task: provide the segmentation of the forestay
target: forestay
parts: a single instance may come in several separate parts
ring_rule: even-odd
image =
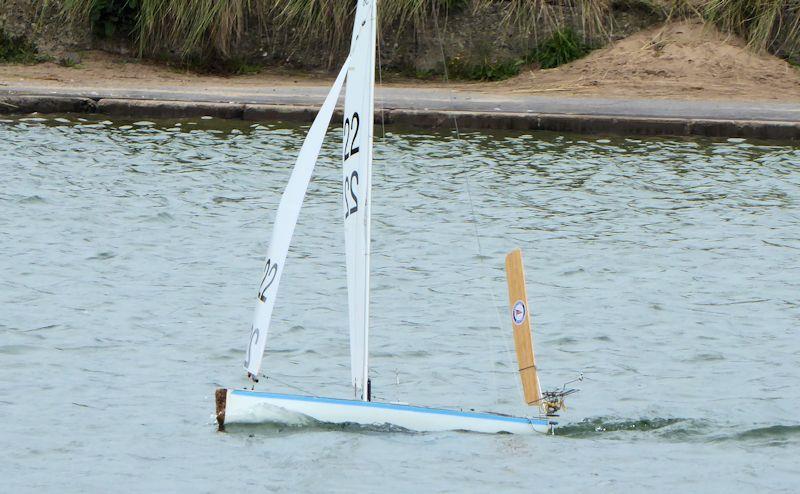
[[[371,175],[373,124],[373,102],[376,34],[375,23],[375,0],[358,0],[348,66],[343,129],[343,212],[344,216],[351,356],[351,374],[356,398],[367,400],[368,364],[369,282]]]
[[[340,93],[350,63],[348,58],[337,77],[310,129],[304,141],[287,185],[281,198],[275,218],[265,266],[259,286],[255,311],[246,358],[244,365],[250,375],[256,380],[260,370],[270,321],[280,281],[291,240],[306,191],[321,148],[322,143]]]

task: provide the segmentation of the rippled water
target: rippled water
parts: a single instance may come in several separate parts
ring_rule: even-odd
[[[343,427],[236,427],[219,434],[212,420],[214,387],[244,385],[241,364],[272,217],[304,132],[300,128],[200,120],[157,123],[68,119],[0,120],[0,288],[0,416],[3,420],[0,472],[7,492],[34,491],[210,492],[256,490],[345,492],[359,486],[368,492],[527,492],[542,489],[564,492],[798,490],[800,441],[800,148],[736,140],[605,139],[553,134],[466,134],[460,143],[447,136],[388,129],[375,148],[372,365],[375,394],[383,399],[524,413],[513,369],[510,330],[498,314],[505,306],[503,254],[518,245],[525,253],[539,367],[544,386],[554,387],[585,372],[556,437],[447,433],[421,434]],[[270,377],[261,389],[350,396],[337,132],[332,131],[307,197],[284,276],[265,362]]]

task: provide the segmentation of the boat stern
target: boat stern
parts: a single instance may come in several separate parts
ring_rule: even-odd
[[[215,390],[216,413],[216,420],[220,431],[224,431],[225,420],[225,416],[227,401],[228,390],[224,388],[219,388]]]

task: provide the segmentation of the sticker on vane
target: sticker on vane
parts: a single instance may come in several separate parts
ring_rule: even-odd
[[[518,325],[522,324],[525,319],[526,315],[526,307],[524,303],[520,300],[515,303],[512,312],[512,317],[515,324]]]

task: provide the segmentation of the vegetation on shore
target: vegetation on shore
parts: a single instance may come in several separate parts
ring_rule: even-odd
[[[754,50],[768,50],[791,60],[800,56],[800,0],[381,0],[379,37],[389,46],[403,33],[428,31],[441,40],[452,16],[479,12],[493,7],[504,13],[498,29],[510,29],[537,40],[525,56],[500,60],[491,53],[476,60],[449,54],[443,43],[442,69],[413,74],[419,76],[434,76],[447,71],[451,77],[464,79],[497,80],[515,75],[527,64],[550,68],[575,60],[609,40],[613,29],[610,12],[619,9],[643,12],[655,22],[677,18],[696,17],[744,38]],[[315,47],[317,51],[324,50],[332,61],[347,47],[355,2],[351,0],[63,0],[63,13],[68,19],[89,21],[95,37],[125,39],[142,56],[183,60],[188,66],[227,72],[254,72],[259,68],[236,53],[236,48],[247,32],[257,30],[269,38],[269,42],[293,46]],[[2,39],[0,59],[9,43]]]
[[[554,68],[582,57],[591,51],[592,47],[586,42],[571,28],[556,29],[548,38],[538,44],[526,55],[519,59],[495,62],[486,59],[481,63],[465,63],[462,59],[455,57],[447,59],[447,71],[449,76],[456,79],[489,81],[506,79],[515,76],[521,71],[522,67],[534,65],[544,69]]]
[[[6,63],[29,64],[36,63],[42,61],[47,58],[38,54],[35,46],[24,39],[20,37],[11,37],[0,31],[0,62]]]
[[[353,0],[64,0],[64,13],[69,19],[90,20],[95,36],[106,38],[124,36],[135,46],[140,56],[161,57],[166,46],[190,67],[238,73],[255,71],[254,66],[232,56],[232,49],[248,29],[268,29],[279,34],[288,45],[325,47],[331,59],[347,48],[354,7]],[[588,40],[606,36],[607,15],[613,0],[562,0],[555,2],[544,0],[382,0],[379,20],[384,39],[389,44],[408,27],[415,32],[429,30],[439,37],[446,30],[449,16],[498,5],[505,11],[500,28],[511,26],[523,32],[549,34],[527,54],[517,59],[497,60],[490,55],[477,62],[446,53],[439,70],[415,72],[415,76],[439,76],[446,69],[453,78],[475,80],[497,80],[516,75],[523,66],[533,64],[548,68],[571,61],[587,53],[590,47]],[[581,34],[568,24],[567,17],[580,19]]]
[[[800,47],[800,0],[706,0],[703,13],[706,19],[717,25],[724,30],[741,36],[746,39],[751,47],[758,50],[782,51],[795,55]]]

